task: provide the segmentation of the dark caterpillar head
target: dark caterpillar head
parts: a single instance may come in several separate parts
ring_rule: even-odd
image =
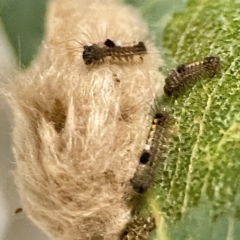
[[[97,45],[93,44],[95,45],[89,46],[84,46],[84,49],[82,57],[86,65],[89,65],[96,61],[100,60],[101,59],[101,55],[100,57],[99,54],[97,50]]]
[[[161,126],[165,126],[167,121],[169,120],[169,114],[167,112],[163,111],[160,113],[156,113],[154,117],[154,120],[157,121],[156,124]]]

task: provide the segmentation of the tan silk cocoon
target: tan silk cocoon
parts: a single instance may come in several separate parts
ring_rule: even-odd
[[[108,240],[118,239],[118,235],[130,218],[130,209],[123,197],[130,178],[134,175],[138,162],[138,157],[145,144],[148,130],[148,113],[155,97],[161,95],[164,82],[163,77],[158,71],[161,61],[153,44],[148,39],[148,34],[146,26],[134,9],[111,0],[55,0],[50,3],[46,25],[46,35],[38,56],[27,70],[21,73],[12,81],[8,84],[6,95],[13,110],[14,116],[13,147],[16,161],[15,179],[25,211],[35,224],[48,234],[52,239],[67,240],[75,240],[98,239],[93,236],[102,236]],[[143,62],[135,63],[130,61],[122,64],[106,63],[97,66],[87,67],[82,58],[83,45],[89,45],[103,42],[108,38],[115,42],[119,41],[124,44],[135,44],[141,41],[145,43],[148,53],[143,56]]]

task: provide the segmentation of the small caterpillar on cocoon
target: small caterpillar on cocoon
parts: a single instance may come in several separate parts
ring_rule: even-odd
[[[154,45],[148,39],[148,32],[144,23],[134,9],[112,0],[97,0],[93,1],[83,0],[55,0],[50,2],[46,27],[46,36],[38,56],[27,70],[21,73],[6,86],[8,100],[13,110],[15,122],[13,134],[13,149],[16,160],[15,180],[25,212],[33,222],[53,239],[64,240],[91,240],[99,238],[106,240],[112,240],[119,239],[122,230],[131,218],[131,209],[123,197],[125,192],[125,185],[133,175],[139,163],[135,154],[141,150],[144,143],[145,131],[144,127],[147,120],[146,106],[153,102],[156,97],[163,95],[164,78],[158,70],[162,63]],[[141,65],[130,63],[122,65],[108,63],[100,65],[96,68],[87,69],[81,55],[77,58],[71,58],[68,44],[71,39],[77,39],[81,42],[103,42],[109,39],[126,43],[133,42],[138,43],[142,41],[148,50]],[[111,20],[114,12],[114,21]]]
[[[139,43],[133,46],[117,46],[112,40],[108,39],[104,42],[104,47],[101,47],[96,44],[90,45],[92,46],[84,46],[83,57],[83,59],[86,65],[103,63],[105,58],[110,57],[111,62],[118,63],[116,62],[121,62],[124,60],[128,61],[131,60],[133,61],[134,56],[140,56],[140,60],[143,60],[142,55],[147,53],[147,50],[143,42],[139,42]]]

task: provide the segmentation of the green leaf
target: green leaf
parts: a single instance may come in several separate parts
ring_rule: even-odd
[[[216,1],[198,0],[190,0],[183,12],[174,14],[171,20],[164,29],[163,36],[161,47],[165,51],[164,59],[170,62],[168,69],[179,64],[196,61],[211,55],[220,57],[222,62],[221,73],[212,79],[201,79],[195,86],[191,87],[178,97],[164,101],[175,120],[173,135],[169,144],[164,165],[159,167],[158,172],[160,180],[147,195],[147,200],[152,211],[159,216],[157,220],[158,230],[154,239],[186,239],[201,240],[210,239],[214,240],[229,239],[240,239],[240,109],[240,36],[239,32],[240,20],[240,1],[232,1],[220,0]],[[161,25],[159,31],[155,28],[156,36],[161,36]],[[158,22],[157,15],[154,21]],[[146,17],[147,21],[152,24],[150,20]]]

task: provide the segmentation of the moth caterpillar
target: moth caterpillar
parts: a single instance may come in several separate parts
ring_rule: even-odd
[[[127,224],[123,232],[121,233],[120,240],[137,240],[135,239],[147,240],[150,233],[152,231],[156,228],[155,219],[154,217],[150,216],[146,218],[143,218],[137,215],[135,215],[131,221],[127,223]]]
[[[149,134],[146,143],[145,147],[141,154],[139,161],[139,165],[133,177],[130,181],[134,190],[139,193],[144,193],[153,183],[155,178],[154,174],[155,170],[155,166],[156,166],[159,159],[159,152],[161,152],[163,144],[164,144],[167,130],[167,126],[170,118],[167,112],[164,111],[160,113],[156,113],[152,121]]]
[[[202,77],[208,77],[212,78],[219,71],[221,63],[220,58],[217,56],[208,56],[210,57],[206,57],[202,60],[190,63],[180,65],[174,70],[172,70],[165,80],[164,91],[167,96],[169,96],[178,95],[180,91],[184,89],[189,83]]]
[[[103,63],[105,58],[110,57],[110,58],[113,62],[117,62],[125,60],[127,61],[132,60],[134,56],[139,55],[142,60],[141,55],[148,53],[145,45],[143,42],[139,42],[139,43],[133,46],[117,46],[112,40],[108,39],[104,42],[104,46],[100,46],[96,44],[94,44],[90,46],[84,46],[84,49],[82,57],[86,65],[102,63],[102,61]]]

